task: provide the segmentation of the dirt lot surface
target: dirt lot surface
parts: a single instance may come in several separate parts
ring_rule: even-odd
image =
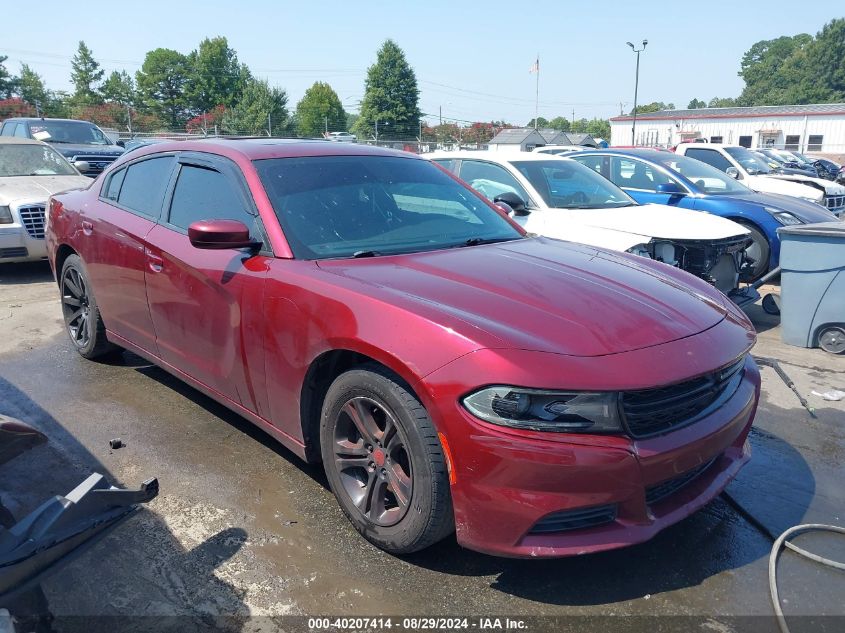
[[[21,516],[51,495],[66,493],[92,471],[103,473],[117,484],[130,487],[153,475],[160,479],[161,495],[43,585],[59,630],[70,630],[92,616],[121,616],[111,628],[147,630],[173,616],[174,630],[213,623],[216,616],[238,616],[227,624],[241,630],[285,630],[298,620],[260,616],[322,615],[555,616],[579,616],[577,630],[610,631],[606,616],[639,615],[633,630],[657,630],[653,616],[698,616],[681,621],[686,631],[774,630],[769,601],[766,567],[771,540],[721,497],[695,515],[641,545],[609,553],[552,561],[501,560],[460,549],[452,538],[421,554],[396,559],[361,540],[342,515],[319,468],[308,467],[251,425],[133,354],[111,363],[88,362],[77,355],[64,334],[55,285],[45,264],[28,266],[0,265],[0,413],[20,418],[46,432],[51,442],[0,468],[0,492],[14,514]],[[754,305],[748,310],[761,333],[754,355],[777,359],[816,413],[814,419],[771,368],[763,367],[763,395],[751,439],[753,458],[728,491],[765,529],[776,534],[797,523],[845,523],[845,401],[828,402],[810,393],[845,389],[845,358],[782,345],[776,320]],[[845,575],[785,553],[779,574],[785,611],[799,616],[845,616]],[[805,548],[845,561],[843,539],[808,534],[797,539]],[[793,630],[819,630],[820,620],[797,619]],[[832,630],[845,630],[845,618],[820,621]],[[549,620],[535,620],[535,630],[559,628]],[[108,440],[119,437],[127,446],[111,451]]]

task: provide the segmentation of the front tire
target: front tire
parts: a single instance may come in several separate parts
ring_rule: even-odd
[[[322,459],[330,486],[347,518],[364,537],[378,547],[392,554],[407,554],[421,550],[444,538],[454,530],[454,524],[446,463],[437,433],[426,410],[400,378],[380,366],[372,364],[345,372],[336,379],[328,390],[322,409],[320,434]]]
[[[755,281],[761,277],[769,271],[769,263],[771,252],[770,245],[765,235],[754,225],[747,222],[737,222],[750,231],[753,242],[751,246],[746,250],[747,255],[754,260],[753,269],[750,276],[752,281]]]
[[[78,255],[73,254],[68,256],[63,265],[60,280],[60,288],[62,309],[66,330],[74,346],[81,356],[88,359],[93,359],[111,354],[120,349],[107,340],[104,326],[88,275],[82,260]]]

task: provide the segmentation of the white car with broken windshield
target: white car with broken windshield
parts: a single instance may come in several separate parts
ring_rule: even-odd
[[[81,175],[65,158],[49,145],[36,140],[12,137],[0,137],[0,263],[34,261],[46,258],[45,239],[45,206],[49,196],[66,190],[87,187],[94,181]]]
[[[619,188],[590,169],[570,159],[539,153],[503,153],[490,151],[436,152],[426,156],[458,176],[490,200],[512,210],[510,215],[529,232],[648,257],[682,269],[706,280],[741,304],[757,297],[752,289],[739,290],[739,283],[749,264],[745,257],[745,249],[752,243],[749,231],[737,223],[720,217],[658,204],[640,205]]]

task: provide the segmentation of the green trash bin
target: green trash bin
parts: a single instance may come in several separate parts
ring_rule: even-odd
[[[800,347],[820,347],[830,353],[845,354],[845,221],[835,221],[823,223],[783,227],[778,229],[781,242],[780,264],[781,268],[781,315],[782,339],[785,343]]]

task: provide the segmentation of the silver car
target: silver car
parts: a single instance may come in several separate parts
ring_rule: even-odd
[[[45,226],[45,207],[49,196],[69,189],[86,188],[94,181],[82,175],[63,156],[50,146],[40,141],[13,137],[0,137],[0,263],[32,261],[46,258],[44,234]]]

